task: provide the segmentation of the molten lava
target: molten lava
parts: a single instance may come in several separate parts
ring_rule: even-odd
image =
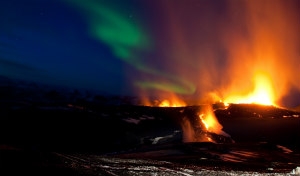
[[[200,113],[199,118],[206,128],[202,130],[205,130],[209,132],[225,136],[229,136],[228,134],[223,131],[222,130],[223,126],[219,123],[215,115],[211,106],[206,107],[208,108],[203,109]],[[210,139],[209,140],[210,142]]]

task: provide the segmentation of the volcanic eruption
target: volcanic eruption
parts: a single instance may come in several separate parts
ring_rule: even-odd
[[[218,4],[211,1],[201,1],[196,5],[190,2],[173,1],[172,3],[160,2],[155,5],[161,18],[153,22],[157,26],[155,30],[160,42],[156,44],[156,52],[164,57],[157,66],[153,65],[138,78],[134,77],[137,87],[145,101],[144,105],[157,106],[180,106],[200,104],[211,104],[222,101],[225,105],[238,103],[253,104],[251,103],[285,107],[284,97],[289,96],[291,89],[296,90],[298,96],[300,88],[299,79],[296,75],[300,75],[299,55],[300,39],[299,6],[291,0],[285,1],[275,0],[271,2],[264,0],[262,1],[223,1]],[[206,130],[220,134],[225,134],[221,129],[221,125],[214,116],[213,111],[206,111],[210,113],[199,112],[199,117]],[[195,132],[188,128],[190,122],[184,122],[183,128],[189,135]],[[154,95],[159,103],[151,103],[150,97]],[[186,139],[192,140],[191,136]]]
[[[73,77],[75,82],[95,78],[91,85],[96,89],[103,88],[119,95],[108,96],[88,91],[66,90],[61,88],[51,87],[18,81],[9,81],[0,77],[5,82],[1,86],[0,173],[19,175],[26,173],[42,175],[49,173],[53,175],[57,172],[84,175],[231,175],[268,173],[275,175],[279,173],[299,174],[300,164],[300,112],[289,109],[300,105],[300,51],[300,1],[296,0],[197,0],[101,1],[63,0],[58,7],[53,1],[44,3],[26,2],[26,7],[21,3],[4,3],[4,14],[14,12],[10,7],[17,5],[21,12],[4,19],[7,23],[2,37],[0,49],[6,57],[0,58],[3,68],[12,72],[20,68],[22,73],[48,73],[46,67],[56,73],[56,77],[63,82],[62,72]],[[67,69],[63,71],[55,68],[67,68],[73,61],[76,65],[71,73]],[[66,59],[67,67],[59,60],[50,63],[52,58]],[[47,55],[50,65],[45,62],[35,62]],[[87,65],[85,61],[90,61],[94,67]],[[67,54],[75,49],[79,50],[73,54]],[[13,56],[19,62],[12,62]],[[60,6],[63,1],[68,6]],[[80,70],[84,67],[88,74]],[[20,18],[24,15],[31,18]],[[62,29],[63,33],[56,35]],[[30,57],[33,65],[29,64]],[[11,25],[20,22],[17,26]]]

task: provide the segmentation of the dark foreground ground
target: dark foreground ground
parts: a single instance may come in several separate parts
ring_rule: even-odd
[[[220,136],[216,134],[204,132],[199,124],[198,112],[203,106],[194,106],[175,108],[169,108],[138,106],[110,106],[86,107],[69,104],[64,106],[46,106],[18,105],[6,102],[1,104],[0,129],[0,175],[109,175],[295,175],[300,173],[300,113],[271,106],[264,106],[248,104],[232,105],[225,109],[222,105],[214,105],[214,111],[225,132],[230,134],[231,138]],[[188,118],[197,134],[212,137],[216,142],[183,142],[182,122]]]

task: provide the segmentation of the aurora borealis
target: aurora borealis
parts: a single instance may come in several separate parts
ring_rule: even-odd
[[[118,0],[107,1],[101,0],[91,0],[87,1],[75,0],[29,0],[25,2],[18,0],[0,2],[0,20],[1,24],[0,35],[0,75],[28,80],[73,87],[92,89],[108,93],[137,95],[144,94],[174,94],[190,96],[200,99],[215,99],[210,96],[224,98],[234,92],[245,92],[254,87],[251,83],[255,72],[265,72],[274,82],[277,101],[293,102],[290,106],[294,106],[300,104],[299,63],[300,30],[299,17],[300,2],[296,0],[281,1],[277,0],[271,3],[267,0],[256,2],[249,0],[236,1],[232,0],[213,1],[207,0],[188,0],[183,2],[179,0],[128,0],[124,1]]]
[[[84,13],[89,23],[89,31],[91,32],[91,36],[107,45],[116,57],[124,61],[132,66],[136,69],[149,75],[157,77],[158,79],[162,78],[167,80],[167,83],[153,81],[151,82],[137,81],[133,84],[141,88],[148,88],[185,94],[190,94],[194,93],[195,89],[193,85],[181,80],[176,77],[152,67],[143,62],[141,53],[146,51],[151,52],[151,41],[149,38],[149,34],[145,32],[141,29],[141,24],[131,22],[130,20],[131,16],[129,14],[129,19],[125,17],[119,12],[113,9],[113,5],[107,5],[103,2],[99,1],[90,1],[86,2],[78,0],[79,1],[67,1],[72,5],[76,5],[78,10]]]
[[[147,38],[146,34],[138,27],[142,26],[134,23],[130,21],[130,17],[125,17],[120,13],[104,3],[104,2],[92,0],[91,1],[87,1],[74,0],[76,1],[69,0],[68,3],[76,6],[78,11],[83,13],[89,26],[87,30],[90,32],[92,37],[99,40],[109,47],[115,56],[119,58],[123,59],[127,62],[133,64],[135,58],[134,54],[134,50],[142,50],[148,47],[149,40],[145,39]]]

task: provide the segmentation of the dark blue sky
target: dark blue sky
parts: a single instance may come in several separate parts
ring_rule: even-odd
[[[68,4],[62,1],[50,0],[30,0],[26,1],[14,0],[8,1],[1,1],[0,12],[0,21],[1,25],[0,32],[0,74],[6,76],[30,80],[82,88],[91,88],[102,91],[120,91],[120,87],[125,86],[126,75],[123,72],[124,62],[114,56],[108,46],[90,36],[88,32],[88,24],[81,14]]]
[[[216,1],[212,0],[143,0],[114,0],[110,1],[100,0],[6,0],[0,2],[0,75],[16,78],[77,88],[91,89],[107,93],[140,95],[144,94],[169,95],[162,92],[180,95],[193,96],[200,99],[205,99],[209,96],[223,98],[239,89],[247,90],[255,72],[263,72],[273,79],[277,99],[293,102],[293,106],[300,103],[300,79],[294,75],[299,75],[299,50],[300,42],[299,35],[300,1],[295,0],[279,1],[263,0],[259,2],[248,0],[237,1],[233,0]],[[285,58],[284,65],[281,59]]]

